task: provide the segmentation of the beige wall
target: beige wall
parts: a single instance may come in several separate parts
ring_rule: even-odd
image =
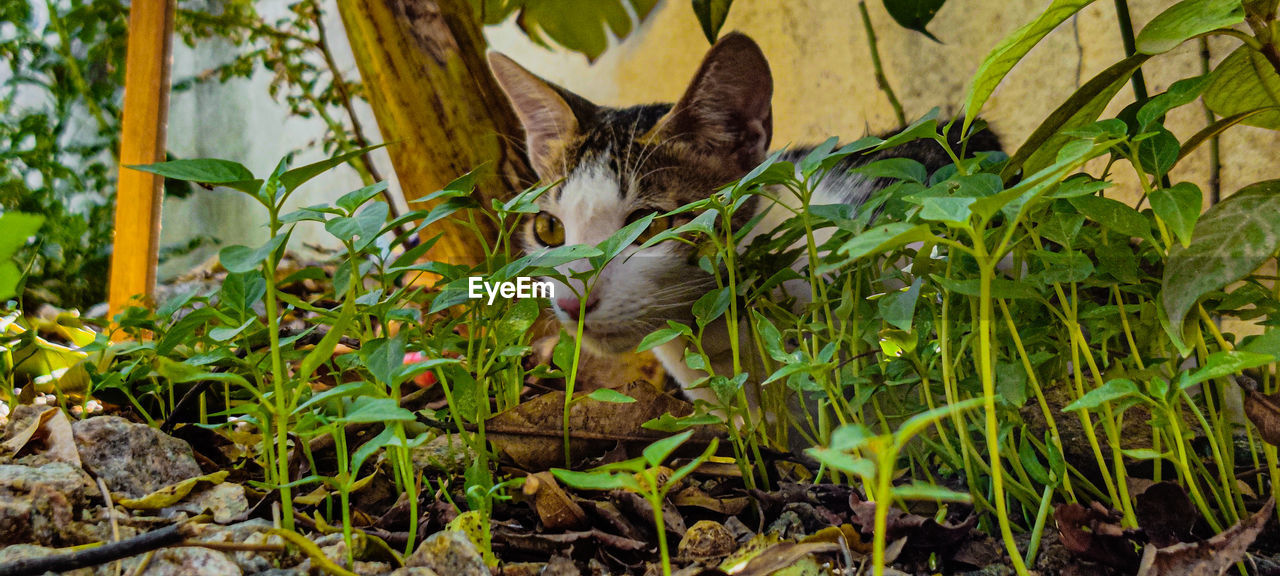
[[[896,127],[892,109],[877,87],[856,2],[845,0],[736,0],[724,29],[746,32],[758,41],[771,62],[775,81],[775,146],[818,142],[833,134],[847,140]],[[533,45],[512,25],[489,29],[490,43],[542,75],[600,103],[618,105],[677,99],[708,46],[687,0],[665,0],[647,24],[591,66],[581,55],[553,52]],[[867,2],[888,77],[911,120],[937,105],[950,114],[960,110],[969,78],[987,53],[1001,38],[1034,18],[1048,4],[1047,0],[950,0],[929,27],[943,44],[899,27],[884,10],[882,1]],[[1080,84],[1124,56],[1113,3],[1099,0],[1057,30],[1019,64],[993,96],[983,114],[1011,151]],[[1280,177],[1280,166],[1272,160],[1280,153],[1280,133],[1239,126],[1222,137],[1222,187],[1224,195],[1254,181]],[[1150,93],[1165,90],[1173,81],[1200,73],[1198,46],[1190,45],[1154,59],[1144,68]],[[1183,141],[1205,125],[1203,109],[1197,102],[1172,113],[1168,126]],[[1173,179],[1194,181],[1207,191],[1208,157],[1206,146],[1175,168]],[[1129,0],[1135,25],[1139,28],[1172,1]],[[1135,198],[1136,185],[1128,172],[1117,173],[1118,196]],[[1214,40],[1211,52],[1215,64],[1237,45],[1235,40]],[[1112,116],[1134,98],[1127,86],[1106,113]]]

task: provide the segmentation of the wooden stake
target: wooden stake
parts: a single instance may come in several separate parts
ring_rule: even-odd
[[[134,0],[131,6],[126,65],[126,74],[114,239],[109,288],[109,313],[112,317],[139,298],[148,303],[154,292],[159,242],[163,177],[123,167],[130,165],[156,163],[164,160],[168,103],[170,88],[171,48],[175,0]]]

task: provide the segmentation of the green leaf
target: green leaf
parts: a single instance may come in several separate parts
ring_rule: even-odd
[[[921,202],[922,208],[919,214],[921,219],[967,226],[971,214],[970,207],[977,199],[973,197],[955,197],[933,196],[923,198]]]
[[[398,421],[403,422],[415,421],[416,417],[413,412],[398,405],[395,399],[391,398],[359,397],[353,402],[352,407],[344,417],[338,419],[339,422],[348,423],[373,423]]]
[[[1080,87],[1044,120],[1011,157],[1001,172],[1002,179],[1009,180],[1021,168],[1025,168],[1025,173],[1035,173],[1054,162],[1058,151],[1073,138],[1064,132],[1083,127],[1095,122],[1115,95],[1128,83],[1129,79],[1150,56],[1138,54],[1125,59],[1104,70]]]
[[[597,0],[567,4],[563,1],[549,0],[524,0],[516,23],[536,42],[542,43],[537,31],[544,32],[550,39],[566,48],[583,54],[593,63],[609,45],[605,29],[606,24],[618,39],[623,39],[631,32],[634,20],[618,0]],[[648,15],[652,7],[652,2],[631,1],[637,17],[642,20]]]
[[[968,132],[970,124],[977,118],[984,104],[1011,69],[1043,38],[1065,20],[1093,2],[1093,0],[1056,0],[1039,16],[1002,40],[987,56],[974,74],[964,107],[964,132]]]
[[[918,500],[965,503],[971,502],[971,497],[969,493],[955,491],[944,487],[918,481],[914,481],[908,485],[893,486],[891,490],[893,497],[905,500]]]
[[[392,338],[381,338],[365,342],[361,348],[359,354],[366,367],[377,382],[386,386],[391,386],[397,383],[396,377],[404,363],[404,344],[402,334]]]
[[[928,177],[928,172],[924,165],[914,159],[898,157],[877,160],[851,170],[851,172],[862,175],[868,178],[887,178],[912,181],[922,184]]]
[[[727,286],[706,293],[692,305],[692,312],[699,326],[704,326],[723,315],[729,305],[732,294]]]
[[[713,44],[717,41],[719,32],[725,22],[733,0],[692,0],[692,8],[708,41]]]
[[[600,254],[591,258],[591,263],[595,269],[601,269],[637,239],[652,223],[658,214],[655,212],[639,219],[625,226],[597,245]]]
[[[678,329],[668,327],[660,329],[645,336],[637,347],[637,352],[643,352],[664,344],[680,336],[683,332]]]
[[[1209,84],[1210,76],[1206,75],[1184,79],[1173,83],[1167,91],[1152,98],[1139,109],[1136,116],[1138,123],[1139,132],[1145,132],[1149,126],[1157,122],[1171,110],[1194,101]]]
[[[352,299],[344,299],[340,314],[337,320],[331,325],[322,339],[303,359],[297,373],[298,379],[303,382],[309,382],[311,376],[318,367],[331,358],[336,347],[348,326],[354,319],[356,312],[356,305]]]
[[[720,424],[722,421],[716,416],[712,414],[694,414],[682,417],[675,417],[668,413],[665,413],[660,417],[647,421],[641,425],[641,428],[663,432],[676,432],[688,429],[695,426]]]
[[[42,215],[17,212],[5,212],[0,217],[0,259],[9,259],[21,248],[26,245],[28,239],[39,231],[45,219]]]
[[[992,279],[990,289],[990,295],[995,298],[1014,299],[1039,299],[1041,295],[1032,284],[997,277]],[[951,293],[974,297],[981,295],[980,284],[980,279],[975,278],[971,279],[957,280],[934,275],[931,277],[946,290]]]
[[[254,179],[254,175],[243,165],[231,161],[215,159],[183,159],[145,165],[131,165],[125,167],[178,180],[229,186],[251,194],[256,193],[262,181]]]
[[[972,398],[967,400],[948,405],[944,405],[915,415],[903,423],[893,434],[896,445],[903,446],[910,439],[938,421],[957,413],[981,407],[986,401],[982,398]]]
[[[535,299],[520,299],[504,314],[494,327],[494,334],[499,343],[509,343],[518,341],[533,326],[541,312],[540,307]]]
[[[636,399],[626,395],[611,388],[600,388],[589,393],[586,397],[600,402],[615,403],[631,403],[636,402]]]
[[[1280,359],[1280,329],[1272,327],[1259,335],[1255,335],[1245,338],[1237,348],[1238,351],[1244,351],[1262,354],[1269,354]]]
[[[628,474],[609,472],[580,472],[556,468],[552,468],[551,472],[558,480],[571,487],[582,490],[614,490],[621,489],[639,492],[641,487],[634,477]]]
[[[1204,93],[1204,104],[1219,116],[1230,116],[1267,107],[1280,106],[1280,76],[1262,54],[1246,46],[1241,46],[1221,62],[1211,74],[1212,78]],[[1249,115],[1240,121],[1245,124],[1270,129],[1280,129],[1280,111],[1271,111]]]
[[[311,164],[286,171],[280,175],[280,183],[291,193],[303,184],[321,174],[352,159],[382,147],[386,144],[377,144],[358,149]]]
[[[1129,397],[1141,396],[1139,389],[1130,379],[1113,379],[1101,386],[1090,391],[1080,398],[1064,407],[1062,411],[1094,410],[1105,404]]]
[[[684,432],[655,442],[646,447],[642,453],[644,460],[654,467],[661,465],[669,457],[671,453],[691,437],[693,433],[692,429]]]
[[[936,42],[941,42],[925,28],[944,4],[945,0],[884,0],[884,7],[899,25],[910,30],[918,31]]]
[[[224,268],[233,273],[243,273],[257,270],[259,266],[286,243],[289,235],[280,235],[270,239],[265,243],[255,248],[238,245],[227,246],[219,252],[219,259]]]
[[[1160,126],[1152,135],[1132,144],[1138,151],[1137,157],[1138,163],[1144,171],[1155,176],[1161,177],[1167,174],[1176,163],[1180,152],[1180,143],[1172,132]]]
[[[1204,365],[1191,374],[1189,378],[1181,382],[1182,388],[1214,379],[1236,374],[1246,369],[1267,365],[1276,361],[1275,355],[1238,350],[1236,351],[1220,351],[1210,354]]]
[[[918,301],[923,278],[918,276],[910,286],[903,290],[896,291],[881,298],[878,303],[881,316],[884,321],[890,325],[904,331],[910,331],[917,301]]]
[[[1170,7],[1155,17],[1141,30],[1136,39],[1136,49],[1140,52],[1153,55],[1163,53],[1171,50],[1192,37],[1220,28],[1229,27],[1244,21],[1244,10],[1239,0],[1184,0]]]
[[[1154,212],[1165,224],[1185,248],[1190,246],[1194,227],[1200,215],[1203,201],[1203,194],[1196,184],[1188,182],[1180,182],[1171,187],[1154,190],[1149,197]]]
[[[807,453],[820,462],[830,468],[868,480],[873,480],[876,475],[876,465],[872,460],[856,456],[840,451],[827,448],[808,448]]]
[[[1131,207],[1121,202],[1101,196],[1082,196],[1070,199],[1070,203],[1081,213],[1111,230],[1126,235],[1151,241],[1151,231],[1149,221],[1141,214]]]
[[[839,248],[838,253],[850,261],[858,259],[873,253],[881,253],[914,241],[924,240],[932,236],[927,225],[921,224],[914,225],[902,222],[896,222],[873,227],[854,237]],[[825,269],[819,273],[826,273]]]
[[[337,239],[344,242],[352,242],[357,250],[361,250],[376,239],[384,224],[389,213],[389,206],[383,202],[377,202],[369,205],[354,216],[334,218],[325,223],[325,229]],[[358,235],[359,241],[354,240]]]
[[[1024,427],[1020,439],[1018,451],[1019,459],[1024,469],[1028,475],[1036,484],[1043,485],[1048,485],[1053,484],[1049,470],[1042,465],[1031,442],[1028,440],[1026,428]]]
[[[358,208],[376,196],[386,191],[388,186],[387,180],[369,185],[348,193],[337,199],[334,203],[337,207],[349,214],[354,214]]]
[[[1044,263],[1044,270],[1038,275],[1040,280],[1046,284],[1080,282],[1090,277],[1096,269],[1086,253],[1076,250],[1071,250],[1064,252],[1052,252],[1041,250],[1035,250],[1030,253],[1036,256]]]
[[[1170,322],[1169,328],[1178,333],[1174,336],[1180,341],[1183,320],[1199,298],[1207,293],[1231,284],[1252,272],[1275,253],[1280,244],[1280,180],[1270,180],[1247,186],[1206,211],[1195,225],[1191,244],[1184,248],[1177,244],[1171,249],[1164,273],[1161,300]]]

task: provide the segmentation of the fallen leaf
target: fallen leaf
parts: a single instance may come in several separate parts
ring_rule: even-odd
[[[202,482],[212,484],[219,484],[229,475],[229,471],[221,471],[210,474],[187,479],[175,484],[161,488],[145,496],[138,498],[126,498],[117,500],[118,505],[131,510],[156,510],[174,505],[190,494],[197,484]]]
[[[783,542],[774,545],[762,551],[748,562],[740,571],[726,570],[739,576],[767,576],[779,571],[797,564],[816,554],[837,552],[840,548],[837,544],[827,543],[801,543]]]
[[[689,486],[669,497],[671,502],[678,507],[698,507],[729,516],[737,515],[743,511],[749,502],[746,496],[722,498],[712,497],[696,486]]]
[[[1274,445],[1280,445],[1280,392],[1268,395],[1259,390],[1256,381],[1246,377],[1236,379],[1246,391],[1246,397],[1244,405],[1245,412],[1249,419],[1258,429],[1260,437],[1265,441]]]
[[[585,512],[559,485],[549,471],[544,471],[528,475],[522,489],[525,496],[531,499],[545,530],[558,532],[567,529],[585,527],[587,520]]]
[[[977,515],[970,515],[963,522],[956,524],[946,522],[940,523],[933,518],[907,512],[892,506],[888,513],[886,528],[886,539],[891,542],[904,537],[909,539],[912,553],[924,551],[947,550],[955,550],[960,543],[970,538],[971,532],[977,525],[978,519]],[[872,502],[862,502],[853,506],[854,520],[864,534],[873,534],[876,503]]]
[[[576,394],[570,412],[571,452],[575,460],[602,453],[618,442],[646,445],[670,435],[641,428],[643,423],[667,413],[678,416],[693,413],[693,405],[656,390],[648,383],[636,381],[621,387],[618,391],[637,400],[631,403],[602,402],[588,397],[586,393]],[[536,471],[564,465],[563,426],[564,392],[550,392],[495,415],[485,425],[487,436],[502,454],[525,470]],[[695,432],[694,443],[710,441],[716,435],[709,426],[701,426]]]
[[[9,438],[0,444],[0,456],[16,456],[25,450],[33,454],[39,454],[53,461],[65,462],[80,467],[82,463],[75,442],[70,421],[64,411],[54,407],[34,408],[14,412],[15,416],[23,415],[25,423],[21,424],[15,419],[15,425],[9,428],[14,431]],[[29,412],[33,409],[38,412]]]
[[[1131,573],[1137,568],[1139,560],[1132,541],[1125,530],[1120,526],[1118,517],[1099,507],[1086,507],[1075,503],[1056,506],[1055,518],[1062,543],[1067,550],[1085,559],[1097,562]]]
[[[643,541],[610,534],[597,529],[556,534],[534,533],[519,531],[500,525],[494,525],[493,530],[493,542],[496,547],[504,547],[526,552],[551,554],[564,552],[568,545],[583,542],[595,542],[615,550],[632,552],[650,549],[649,544]]]
[[[1274,509],[1275,501],[1274,497],[1266,502],[1258,512],[1206,541],[1191,543],[1180,543],[1162,548],[1150,544],[1145,548],[1137,576],[1216,576],[1225,572],[1229,567],[1243,559],[1249,546],[1253,543],[1266,524]]]
[[[1177,483],[1166,481],[1151,485],[1136,496],[1135,514],[1140,528],[1145,532],[1150,543],[1158,547],[1165,547],[1191,540],[1191,531],[1199,516],[1184,489]]]

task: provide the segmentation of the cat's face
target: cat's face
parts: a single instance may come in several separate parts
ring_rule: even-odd
[[[619,109],[597,106],[565,90],[541,80],[500,54],[490,54],[490,65],[524,125],[530,160],[543,181],[558,183],[539,198],[541,212],[527,221],[522,233],[525,249],[530,252],[561,245],[598,244],[627,224],[653,213],[664,213],[703,198],[721,186],[739,178],[765,158],[771,134],[771,80],[768,65],[758,47],[746,36],[730,33],[711,49],[684,96],[676,105],[658,104]],[[691,245],[671,240],[640,250],[639,245],[659,231],[685,223],[689,217],[661,218],[596,275],[585,304],[566,285],[555,281],[554,308],[559,319],[573,332],[581,309],[585,307],[583,331],[586,343],[601,351],[618,352],[633,349],[645,335],[673,320],[692,324],[690,305],[715,286],[715,279],[698,268]],[[563,274],[590,269],[584,259],[557,268]],[[739,210],[739,219],[750,219],[750,209]]]

